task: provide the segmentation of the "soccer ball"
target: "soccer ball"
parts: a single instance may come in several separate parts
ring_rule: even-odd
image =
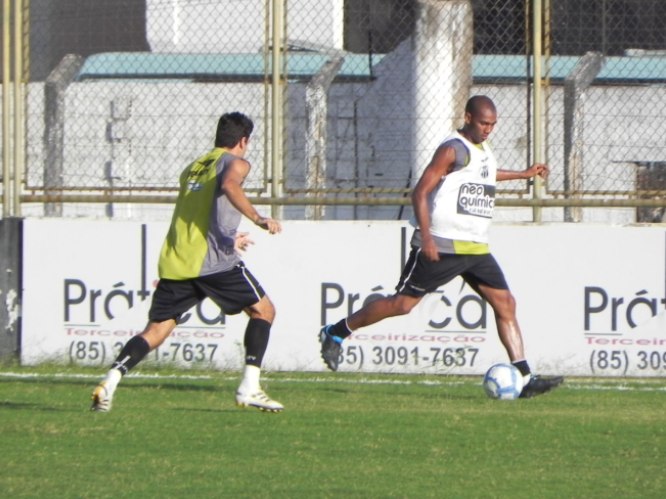
[[[519,370],[514,366],[510,364],[501,363],[496,364],[489,368],[484,377],[483,382],[483,386],[485,391],[488,396],[494,399],[507,400],[513,400],[519,397],[523,387],[523,377]]]

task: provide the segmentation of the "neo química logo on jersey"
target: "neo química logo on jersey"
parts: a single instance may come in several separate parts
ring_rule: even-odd
[[[489,185],[470,183],[462,185],[459,191],[457,203],[457,213],[464,214],[486,218],[492,218],[494,208],[495,196],[495,186]]]

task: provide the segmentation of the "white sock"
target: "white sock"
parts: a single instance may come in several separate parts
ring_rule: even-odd
[[[260,388],[260,380],[261,370],[259,367],[252,365],[245,365],[244,371],[243,378],[239,387],[239,391],[246,393],[252,393],[258,391]]]
[[[122,377],[122,373],[117,369],[110,369],[107,373],[103,381],[106,382],[107,391],[112,393],[116,388]]]

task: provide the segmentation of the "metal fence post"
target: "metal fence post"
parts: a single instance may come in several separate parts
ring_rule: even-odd
[[[542,40],[543,0],[533,0],[533,69],[534,73],[533,80],[533,154],[532,158],[534,163],[539,163],[543,161],[542,146],[542,129],[543,125],[542,108],[543,93],[542,90]],[[542,198],[543,184],[543,180],[539,177],[535,177],[533,187],[533,198],[538,199]],[[541,222],[542,218],[542,208],[536,204],[533,208],[533,222]]]
[[[271,75],[272,79],[271,96],[271,195],[275,198],[282,198],[282,132],[283,120],[282,97],[282,79],[281,75],[282,63],[282,52],[284,40],[283,31],[283,4],[284,0],[273,0],[272,5],[272,60]],[[277,204],[271,207],[272,217],[280,218],[281,209]]]
[[[13,155],[14,159],[13,212],[13,216],[21,216],[20,196],[22,191],[22,182],[25,159],[24,144],[24,117],[25,111],[23,77],[23,9],[22,0],[15,0],[14,9],[14,28],[13,32],[14,56],[14,76],[13,87],[14,109],[14,142]]]
[[[2,127],[3,131],[2,135],[3,179],[3,217],[7,217],[11,215],[11,135],[10,131],[11,121],[11,102],[10,97],[11,63],[10,55],[11,37],[11,33],[10,0],[4,0],[2,8],[2,41],[3,47],[2,52],[3,56],[2,77]]]

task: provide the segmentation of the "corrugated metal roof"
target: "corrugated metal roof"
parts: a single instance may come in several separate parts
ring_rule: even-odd
[[[78,81],[105,79],[178,79],[221,81],[246,80],[261,80],[270,69],[271,59],[266,60],[262,54],[174,54],[115,52],[97,54],[87,57],[77,76]],[[666,56],[645,56],[607,57],[596,81],[615,82],[666,82]],[[531,69],[531,57],[517,55],[474,55],[472,68],[474,81],[522,81]],[[292,52],[285,58],[288,78],[308,78],[318,73],[331,56],[313,52]],[[383,59],[384,55],[353,54],[345,53],[343,65],[337,75],[337,79],[368,79],[372,77],[372,68]],[[544,70],[552,80],[563,80],[572,71],[579,60],[580,56],[553,56],[544,60]]]

